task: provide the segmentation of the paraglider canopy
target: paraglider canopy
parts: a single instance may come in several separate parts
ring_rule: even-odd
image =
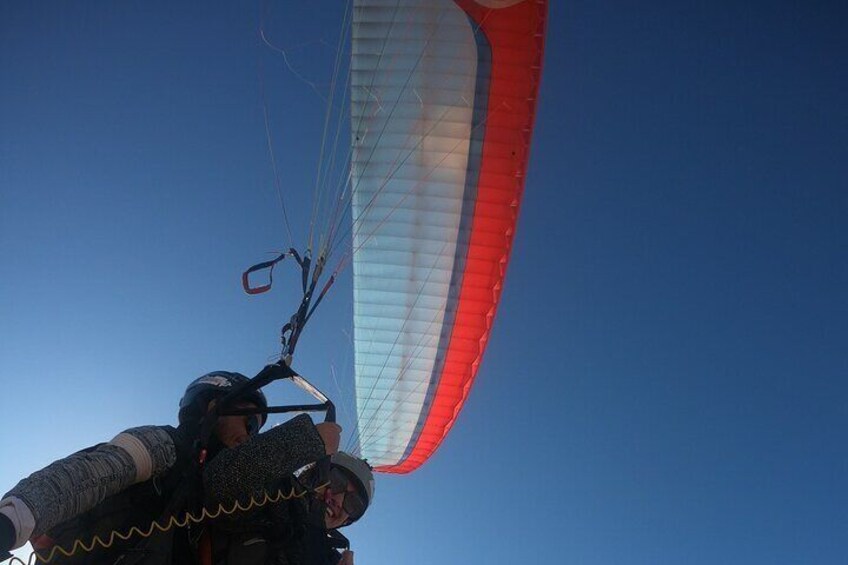
[[[355,0],[353,13],[351,86],[354,306],[357,404],[361,453],[384,472],[407,473],[425,462],[447,435],[470,391],[491,331],[511,250],[526,171],[540,77],[547,1],[404,0],[399,2]]]
[[[291,255],[301,268],[302,304],[283,327],[283,361],[289,363],[304,327],[343,266],[352,263],[356,417],[355,449],[381,472],[409,473],[431,457],[452,427],[470,391],[488,341],[503,286],[523,192],[541,73],[547,0],[482,1],[468,0],[353,0],[350,16],[350,147],[347,166],[334,197],[319,192],[332,166],[320,166],[308,242],[303,254],[293,249],[245,271],[242,284],[250,295],[268,290],[274,265]],[[331,255],[348,236],[352,247],[321,286],[319,281]],[[330,202],[326,229],[315,238],[312,228],[320,222],[316,211]],[[251,274],[268,269],[268,284],[251,284]],[[352,215],[349,230],[342,229],[339,212],[349,207]],[[335,101],[330,97],[321,154]]]

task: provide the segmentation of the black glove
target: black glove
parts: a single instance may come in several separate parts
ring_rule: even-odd
[[[8,552],[13,546],[17,536],[16,530],[11,520],[5,514],[0,514],[0,561],[3,561],[13,556]]]

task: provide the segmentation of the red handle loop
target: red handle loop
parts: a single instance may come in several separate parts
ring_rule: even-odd
[[[286,257],[287,253],[283,253],[273,260],[260,263],[252,266],[242,274],[242,284],[244,291],[248,294],[253,295],[263,293],[271,289],[273,281],[273,269],[275,265]],[[268,280],[267,284],[254,287],[250,285],[249,274],[269,268]]]

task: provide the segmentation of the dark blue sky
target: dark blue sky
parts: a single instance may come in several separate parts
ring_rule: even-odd
[[[848,229],[848,126],[845,7],[836,3],[651,2],[555,2],[551,8],[544,76],[529,176],[511,265],[495,329],[474,391],[451,436],[428,464],[408,477],[381,477],[374,509],[351,533],[358,563],[783,564],[848,562]],[[276,155],[289,210],[308,210],[323,122],[322,101],[258,40],[258,4],[146,2],[3,3],[0,9],[0,380],[5,409],[0,490],[53,459],[135,425],[175,422],[177,401],[187,381],[214,368],[255,373],[277,350],[277,331],[294,306],[295,275],[281,270],[274,294],[250,300],[239,291],[240,270],[286,245],[265,136],[261,91],[266,92]],[[325,87],[341,18],[340,2],[272,3],[265,22],[269,39],[289,50],[293,68]],[[297,365],[351,410],[350,279],[343,277],[303,338]],[[295,233],[305,238],[305,214],[294,213]],[[270,392],[280,402],[296,398],[280,387]]]

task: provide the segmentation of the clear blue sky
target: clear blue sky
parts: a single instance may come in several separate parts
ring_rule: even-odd
[[[556,2],[552,7],[538,120],[522,216],[497,322],[475,389],[451,436],[427,465],[410,476],[380,478],[376,502],[367,519],[350,531],[359,565],[403,563],[733,564],[848,563],[848,136],[846,10],[843,3],[753,2]],[[176,422],[176,403],[187,381],[213,369],[255,373],[277,351],[278,328],[295,305],[295,275],[281,272],[273,294],[249,299],[238,286],[241,270],[287,244],[274,189],[261,104],[260,81],[264,81],[281,179],[291,210],[308,210],[323,115],[319,98],[258,40],[259,6],[249,2],[3,2],[0,6],[0,396],[3,402],[0,490],[54,459],[135,425]],[[296,366],[351,410],[350,279],[344,276],[303,337]],[[273,2],[267,29],[273,42],[290,49],[293,65],[306,77],[325,85],[340,18],[338,4]],[[269,392],[277,402],[301,398],[278,386]]]

